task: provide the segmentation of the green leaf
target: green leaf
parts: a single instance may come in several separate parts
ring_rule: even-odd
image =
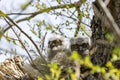
[[[59,80],[59,77],[61,73],[61,68],[62,67],[58,66],[58,63],[55,63],[47,65],[50,67],[51,75],[52,79],[57,80]]]
[[[87,18],[89,18],[90,14],[85,14],[83,15]]]
[[[60,5],[61,0],[56,0]]]
[[[73,51],[72,55],[69,57],[69,59],[74,60],[80,62],[80,58],[81,58],[79,54],[77,53],[79,52]]]
[[[20,7],[23,9],[24,9],[32,2],[30,1],[32,0],[28,1]]]
[[[42,3],[42,7],[45,8],[46,8],[46,4]]]
[[[114,54],[112,54],[112,59],[110,60],[114,61],[118,60],[118,56]]]
[[[46,30],[52,30],[52,26],[49,24],[46,28]]]
[[[82,3],[85,3],[87,1],[85,0],[81,0]]]
[[[0,16],[5,17],[8,15],[4,13],[5,12],[0,11]]]
[[[37,9],[40,9],[40,5],[38,1],[35,6]]]
[[[114,68],[112,64],[112,62],[108,61],[110,62],[107,62],[106,66],[112,69]]]
[[[70,9],[70,7],[68,6],[66,6],[66,9]]]
[[[29,52],[36,53],[33,49],[30,49]]]
[[[13,42],[16,46],[16,40],[13,40]]]
[[[93,65],[90,59],[90,57],[86,56],[84,60],[84,64],[91,68],[92,66],[93,68]]]
[[[39,30],[38,32],[38,36],[40,39],[41,36],[41,32]]]
[[[38,77],[38,80],[44,80],[40,77]]]
[[[108,41],[113,42],[114,41],[114,37],[112,33],[108,33],[104,36],[106,37]]]
[[[37,35],[37,34],[33,29],[29,30],[35,35]]]
[[[4,34],[3,31],[0,31],[0,40],[3,35]]]
[[[77,80],[76,77],[76,76],[74,72],[71,68],[68,68],[68,72],[70,73],[71,80]]]
[[[5,37],[5,38],[9,43],[11,40],[7,34]]]
[[[112,53],[118,55],[116,56],[120,57],[120,47],[115,47],[112,52]]]
[[[38,27],[44,25],[45,24],[45,20],[40,21],[38,24],[36,24]]]
[[[85,25],[83,24],[81,24],[80,27],[82,31],[86,31]]]

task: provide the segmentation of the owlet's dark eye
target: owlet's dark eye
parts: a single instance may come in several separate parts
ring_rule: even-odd
[[[86,43],[84,43],[80,46],[82,46],[82,48],[88,48],[88,44]]]
[[[60,40],[58,41],[59,45],[62,45],[62,41]]]
[[[78,49],[79,45],[75,44],[73,45],[71,45],[71,49],[73,50]]]

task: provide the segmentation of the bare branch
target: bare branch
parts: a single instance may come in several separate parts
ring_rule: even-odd
[[[105,2],[104,2],[106,6],[109,4],[110,0],[105,0]]]
[[[108,9],[105,4],[102,0],[97,0],[99,3],[101,7],[106,15],[106,16],[108,19],[109,23],[110,23],[114,33],[115,33],[119,40],[120,38],[120,30],[113,17]]]
[[[9,13],[6,15],[31,15],[35,13],[33,13]]]
[[[80,29],[81,19],[82,19],[81,15],[80,6],[82,6],[78,4],[76,7],[76,10],[78,14],[77,17],[78,18],[77,27],[74,34],[74,37],[77,37],[78,33]]]
[[[47,63],[40,50],[38,47],[29,35],[25,33],[26,32],[22,30],[11,18],[1,11],[1,14],[2,12],[3,16],[1,16],[6,18],[14,25],[27,37],[32,43],[34,45],[38,52],[43,61],[47,64]],[[11,27],[12,27],[12,26],[11,25]]]
[[[34,17],[38,15],[39,14],[46,12],[48,12],[52,10],[60,9],[68,7],[71,8],[75,7],[78,3],[81,3],[81,1],[79,1],[74,3],[68,4],[64,4],[51,7],[50,7],[43,9],[40,10],[36,12],[32,13],[33,14],[29,16],[18,20],[15,22],[18,23],[24,21],[29,20]],[[6,28],[3,32],[4,33],[11,28],[10,27],[10,26]]]
[[[46,39],[47,32],[46,32],[42,40],[42,52],[43,52],[45,41],[45,37]]]
[[[18,39],[18,40],[25,50],[31,60],[31,61],[34,65],[33,60],[30,54],[29,53],[29,52],[25,46],[24,45],[22,41],[19,37],[15,30],[13,28],[12,26],[11,28],[14,33]],[[4,18],[5,21],[11,26],[11,24]]]

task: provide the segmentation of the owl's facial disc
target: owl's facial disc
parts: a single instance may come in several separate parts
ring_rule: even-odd
[[[52,49],[55,48],[56,48],[62,45],[62,41],[58,39],[57,40],[49,41],[48,45],[49,43],[49,46],[48,47]]]
[[[80,44],[75,44],[71,45],[71,49],[72,51],[76,51],[80,54],[82,55],[87,54],[89,54],[89,44],[87,43],[84,43]]]

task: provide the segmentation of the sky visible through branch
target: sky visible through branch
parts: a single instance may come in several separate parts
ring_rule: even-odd
[[[59,15],[57,18],[57,20],[55,15],[51,15],[47,13],[43,13],[39,15],[38,15],[29,21],[25,21],[17,24],[26,32],[30,35],[37,44],[39,47],[40,45],[40,40],[30,32],[30,26],[35,26],[35,24],[41,20],[45,20],[45,22],[51,24],[49,25],[55,26],[59,24],[65,20],[63,19],[68,19],[63,17],[65,16],[60,17]],[[1,0],[0,3],[0,10],[7,14],[12,13],[27,13],[25,12],[29,13],[37,11],[37,10],[34,5],[36,5],[36,4],[39,0],[33,0],[32,4],[27,7],[27,9],[23,10],[21,10],[21,6],[25,3],[27,3],[25,2],[30,0]],[[12,49],[14,53],[14,51],[15,49],[17,53],[21,55],[23,55],[27,57],[27,55],[23,49],[18,45],[17,46],[12,43],[8,43],[4,38],[1,38],[0,43],[1,44],[0,47],[1,48],[5,50],[11,51],[10,50]],[[48,0],[41,0],[40,1],[47,4],[45,5],[48,6],[54,6],[58,5],[58,3],[54,1],[55,2],[52,2]],[[13,15],[9,16],[15,21],[16,20],[18,20],[26,16],[27,15]],[[12,56],[8,54],[0,54],[0,62],[4,61],[5,59],[6,58]],[[9,26],[8,25],[1,17],[0,22],[0,26],[5,28]],[[69,38],[74,36],[70,36],[73,35],[72,31],[69,31],[64,28],[62,31],[67,34]],[[5,33],[9,35],[9,36],[14,37],[16,40],[16,38],[13,32],[11,31],[13,30],[10,30]],[[47,41],[50,36],[49,34],[52,32],[48,31],[47,34],[47,36],[45,42],[45,47],[47,47]],[[89,20],[85,18],[84,17],[83,22],[84,22],[89,25],[90,25],[90,20]],[[29,40],[28,40],[27,39],[23,34],[20,38],[24,39],[23,40],[27,40],[29,44],[31,44],[31,42],[29,42]],[[92,19],[93,12],[94,11],[90,10],[90,19]],[[43,26],[42,31],[43,36],[46,32]],[[76,24],[77,23],[70,25],[71,27],[75,28]],[[88,30],[90,30],[88,26],[87,28],[88,32],[88,34],[91,34],[91,31]],[[93,0],[90,1],[88,0],[89,2],[89,4],[91,4]],[[34,47],[32,45],[29,47],[34,49]],[[79,0],[77,0],[70,0],[74,2],[77,1]],[[86,7],[84,6],[80,9],[84,9]],[[0,53],[3,53],[3,51],[0,51]],[[32,53],[33,57],[35,57],[35,53],[34,56]],[[10,54],[15,54],[11,52]],[[59,11],[61,10],[56,10]],[[63,27],[65,27],[64,25]],[[38,55],[37,53],[36,55]]]

